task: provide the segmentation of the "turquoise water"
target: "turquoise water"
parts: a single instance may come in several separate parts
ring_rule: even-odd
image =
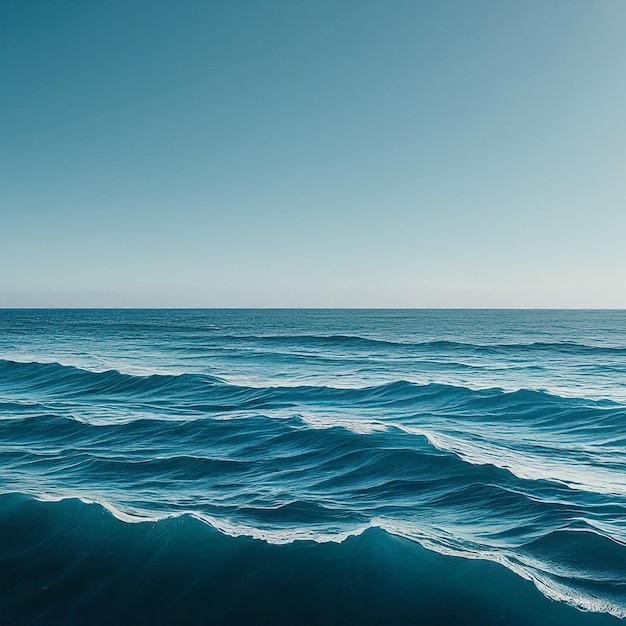
[[[0,312],[0,622],[10,624],[169,623],[610,624],[626,615],[626,312],[619,311],[101,310],[4,310]]]

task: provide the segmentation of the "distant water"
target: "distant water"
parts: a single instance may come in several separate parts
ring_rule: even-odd
[[[1,310],[0,315],[0,624],[514,624],[615,624],[626,615],[626,311],[614,311],[116,310]]]

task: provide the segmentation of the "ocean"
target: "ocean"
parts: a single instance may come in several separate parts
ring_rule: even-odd
[[[232,624],[611,625],[626,617],[626,311],[432,310],[0,310],[0,624]]]

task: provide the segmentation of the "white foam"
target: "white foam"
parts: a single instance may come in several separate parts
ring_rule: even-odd
[[[572,489],[612,495],[626,496],[626,473],[589,465],[569,460],[564,461],[515,450],[487,440],[468,439],[426,429],[395,423],[393,425],[405,432],[426,437],[432,446],[440,450],[454,454],[466,462],[476,465],[491,465],[508,471],[519,478],[530,480],[546,480],[559,483]]]
[[[382,432],[388,430],[387,424],[377,420],[370,420],[345,416],[340,416],[331,413],[325,414],[318,412],[314,413],[306,412],[300,412],[299,414],[303,422],[313,429],[326,429],[336,427],[340,427],[358,434],[371,434],[375,432]]]

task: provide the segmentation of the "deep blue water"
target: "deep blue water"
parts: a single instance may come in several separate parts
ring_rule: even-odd
[[[0,310],[0,624],[514,624],[615,624],[626,615],[626,311],[95,310]]]

